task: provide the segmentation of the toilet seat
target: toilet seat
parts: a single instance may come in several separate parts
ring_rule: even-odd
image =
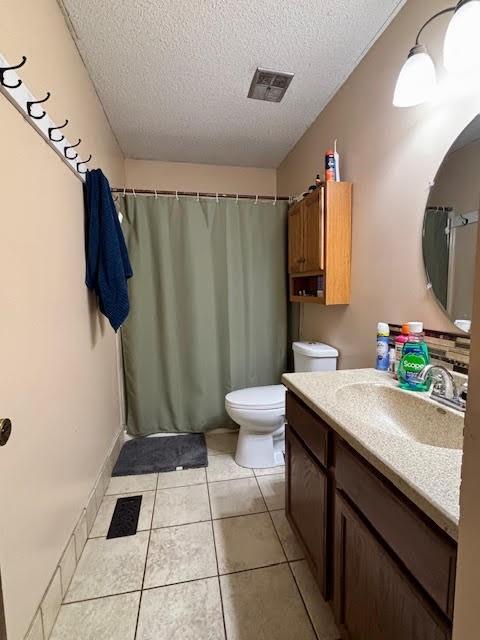
[[[227,394],[225,399],[226,405],[234,409],[251,411],[252,410],[257,411],[277,409],[283,409],[285,405],[285,400],[286,388],[282,385],[268,385],[270,386],[254,387],[241,389]]]

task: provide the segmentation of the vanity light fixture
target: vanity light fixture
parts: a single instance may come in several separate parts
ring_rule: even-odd
[[[455,6],[449,7],[438,12],[426,21],[417,34],[415,45],[410,51],[406,61],[401,70],[396,84],[393,101],[395,107],[407,107],[419,105],[432,98],[436,87],[436,76],[434,63],[425,46],[419,42],[423,30],[436,18],[447,13],[454,14],[448,26],[444,42],[444,64],[447,70],[451,72],[467,71],[480,65],[480,0],[460,0]]]
[[[453,16],[449,24],[445,35],[443,56],[445,68],[451,72],[458,72],[471,70],[479,66],[480,62],[480,0],[462,0],[457,5]]]

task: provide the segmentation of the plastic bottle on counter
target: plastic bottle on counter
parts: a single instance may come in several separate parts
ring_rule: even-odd
[[[395,377],[396,379],[399,365],[402,357],[404,343],[408,342],[409,330],[409,326],[407,322],[402,325],[401,333],[395,338]]]
[[[388,371],[389,365],[389,341],[390,329],[388,323],[383,322],[379,322],[377,326],[377,348],[376,369],[382,371]]]
[[[423,370],[430,362],[428,347],[424,339],[423,322],[408,322],[409,334],[408,341],[403,345],[402,358],[398,370],[398,378],[400,387],[407,390],[425,392],[429,390],[431,382],[430,377],[423,381],[418,378]]]

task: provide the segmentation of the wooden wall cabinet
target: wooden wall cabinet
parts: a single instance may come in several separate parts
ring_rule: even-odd
[[[325,600],[333,596],[332,606],[343,640],[450,640],[453,612],[457,545],[446,534],[346,443],[322,420],[292,393],[287,393],[286,468],[286,515],[304,550],[305,554]]]
[[[288,219],[288,260],[290,279],[290,301],[311,302],[323,304],[348,304],[350,300],[351,242],[351,214],[352,184],[345,182],[327,182],[302,200],[292,205],[289,210]]]

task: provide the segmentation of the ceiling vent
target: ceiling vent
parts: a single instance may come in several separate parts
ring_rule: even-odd
[[[273,102],[280,102],[282,99],[294,75],[293,73],[278,72],[261,68],[257,68],[252,81],[248,95],[249,98]]]

